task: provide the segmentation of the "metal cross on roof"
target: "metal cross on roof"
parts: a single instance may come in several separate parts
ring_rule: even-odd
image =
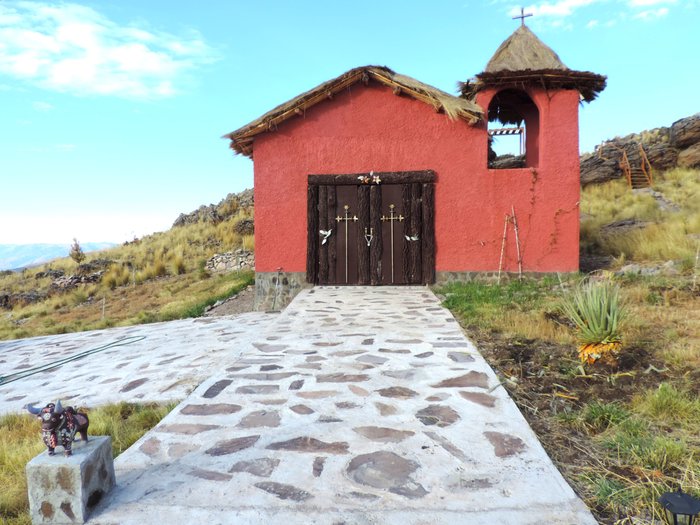
[[[533,16],[533,14],[525,14],[524,12],[524,8],[521,7],[521,15],[519,16],[512,17],[512,19],[520,19],[521,21],[521,26],[524,26],[524,18]]]

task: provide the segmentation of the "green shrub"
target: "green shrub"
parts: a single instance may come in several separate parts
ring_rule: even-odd
[[[588,280],[561,303],[561,311],[576,325],[576,334],[579,344],[579,356],[582,362],[592,364],[601,359],[612,364],[616,361],[616,356],[620,349],[622,341],[622,334],[621,329],[626,313],[626,309],[620,300],[619,286],[607,281],[593,282]]]

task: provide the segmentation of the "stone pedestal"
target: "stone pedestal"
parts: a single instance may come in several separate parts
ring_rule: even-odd
[[[115,478],[111,446],[111,438],[107,436],[90,436],[87,443],[79,441],[73,444],[73,455],[69,457],[63,456],[61,447],[55,456],[49,456],[45,450],[29,462],[26,468],[31,519],[33,524],[69,524],[84,523],[93,507],[108,493],[115,484]]]

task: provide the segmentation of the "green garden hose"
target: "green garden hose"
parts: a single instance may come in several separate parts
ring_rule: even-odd
[[[0,386],[49,370],[54,369],[71,362],[106,350],[111,348],[129,345],[144,340],[147,336],[132,336],[126,338],[120,339],[108,344],[84,351],[74,355],[43,365],[24,370],[21,372],[4,376],[0,376]]]

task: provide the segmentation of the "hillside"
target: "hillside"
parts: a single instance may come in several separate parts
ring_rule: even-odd
[[[235,293],[251,283],[254,245],[252,189],[239,194],[226,196],[219,204],[202,207],[189,214],[182,214],[170,230],[143,237],[113,248],[89,254],[80,266],[66,256],[39,267],[27,268],[20,272],[0,272],[0,340],[165,320],[200,315],[206,306]],[[217,258],[207,266],[215,254],[229,254]]]

